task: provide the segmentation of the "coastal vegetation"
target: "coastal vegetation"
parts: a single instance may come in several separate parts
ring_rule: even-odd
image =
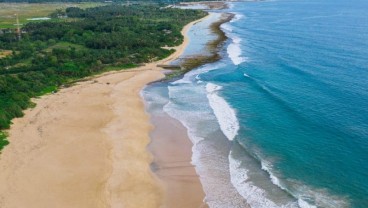
[[[76,7],[70,7],[53,12],[50,16],[64,16],[63,21],[51,21],[31,22],[24,25],[21,30],[21,39],[14,29],[0,34],[0,50],[11,52],[0,58],[0,131],[9,128],[13,118],[23,116],[23,110],[32,106],[31,98],[55,91],[61,86],[71,83],[84,77],[107,71],[134,67],[142,63],[151,62],[166,57],[175,51],[164,48],[178,45],[184,40],[180,32],[184,25],[194,20],[205,16],[206,12],[195,10],[185,10],[160,7],[156,5],[137,5],[127,6],[115,4],[84,9]],[[0,132],[0,149],[7,144],[5,132]]]

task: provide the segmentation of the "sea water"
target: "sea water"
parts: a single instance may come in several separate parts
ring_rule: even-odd
[[[159,108],[172,117],[178,119],[187,129],[191,140],[194,144],[192,162],[195,165],[206,193],[206,202],[212,207],[245,207],[249,205],[256,208],[287,207],[322,207],[333,208],[343,207],[368,208],[368,46],[368,2],[363,0],[344,1],[340,0],[279,0],[275,1],[241,2],[232,3],[227,11],[236,14],[235,18],[221,27],[229,38],[221,51],[222,59],[218,62],[202,66],[188,73],[179,79],[164,83],[157,83],[146,88],[143,94],[152,104],[160,102]]]

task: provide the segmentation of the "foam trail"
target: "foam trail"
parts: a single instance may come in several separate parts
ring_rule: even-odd
[[[229,44],[227,51],[228,55],[232,61],[234,65],[238,65],[246,61],[246,58],[241,56],[242,54],[242,52],[240,46],[240,39],[236,38],[234,40],[233,38],[233,43]]]
[[[315,208],[319,207],[332,208],[346,208],[350,207],[348,201],[344,197],[340,197],[332,195],[325,190],[319,189],[314,189],[305,185],[300,183],[300,182],[288,180],[284,183],[278,179],[272,171],[272,164],[266,161],[262,160],[261,163],[262,169],[268,173],[272,183],[276,185],[280,188],[291,194],[294,197],[298,199],[298,204],[300,208]]]
[[[199,68],[195,70],[192,70],[188,72],[180,79],[171,83],[172,85],[185,84],[189,84],[193,83],[194,80],[200,80],[200,75],[210,71],[218,69],[224,66],[226,66],[222,63],[217,63],[215,64],[210,64],[202,66]]]
[[[193,144],[192,153],[192,164],[195,166],[197,174],[201,176],[200,179],[206,194],[205,201],[211,208],[224,208],[228,207],[237,208],[249,208],[245,200],[233,186],[230,179],[229,170],[228,154],[229,150],[229,141],[221,132],[219,123],[210,106],[208,100],[206,87],[207,83],[201,80],[200,74],[211,70],[215,70],[222,65],[217,63],[204,66],[188,73],[181,79],[168,84],[168,92],[169,102],[163,106],[163,111],[172,117],[180,121],[187,129],[188,135]]]
[[[229,9],[233,9],[234,8],[234,4],[229,2],[227,2],[228,7]]]
[[[244,16],[240,14],[235,14],[235,17],[229,22],[231,23],[223,24],[221,27],[224,31],[226,34],[232,41],[228,46],[227,49],[227,53],[234,65],[238,65],[246,61],[247,60],[246,58],[242,56],[242,51],[240,46],[241,40],[241,38],[240,38],[233,33],[233,27],[229,24],[232,23],[233,23],[243,18]]]
[[[233,30],[232,26],[229,24],[223,24],[220,26],[222,30],[224,30],[228,32],[232,32]]]
[[[207,96],[210,105],[213,110],[216,117],[219,123],[220,127],[220,128],[226,137],[231,141],[234,139],[238,132],[239,128],[239,124],[236,115],[235,111],[230,106],[222,97],[218,96],[217,91],[221,89],[223,87],[210,83],[209,82],[206,86]]]
[[[301,199],[298,199],[298,205],[302,208],[318,208],[316,206],[308,204],[307,202]]]
[[[259,160],[257,159],[246,151],[241,143],[233,142],[231,150],[228,156],[230,174],[231,178],[231,182],[238,192],[247,202],[253,208],[299,208],[298,204],[296,199],[290,196],[287,192],[283,191],[276,186],[269,180],[269,176],[266,172],[261,170],[259,166]]]
[[[243,169],[240,169],[240,166],[241,162],[236,160],[232,158],[231,153],[229,156],[231,179],[232,182],[237,189],[239,193],[243,196],[252,207],[257,207],[262,208],[264,207],[273,208],[277,207],[274,203],[270,202],[264,200],[264,192],[255,186],[251,184],[248,179],[247,170]]]
[[[238,21],[243,18],[246,17],[242,14],[238,13],[233,13],[235,14],[234,18],[229,22],[234,22]]]

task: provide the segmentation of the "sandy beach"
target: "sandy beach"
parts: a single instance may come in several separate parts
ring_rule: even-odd
[[[146,103],[146,108],[150,115],[150,120],[154,127],[150,134],[151,141],[147,149],[152,153],[154,159],[152,164],[152,168],[156,176],[163,182],[166,195],[164,199],[167,207],[198,207],[203,208],[208,207],[206,202],[205,195],[201,190],[203,189],[196,171],[195,166],[192,160],[193,150],[193,144],[188,135],[187,128],[180,122],[170,116],[163,110],[166,104],[159,98],[154,98],[150,97],[155,95],[160,87],[165,88],[165,83],[154,83],[143,90],[142,95],[145,99]],[[225,13],[220,14],[210,13],[209,17],[198,25],[190,29],[197,32],[198,28],[205,30],[212,36],[206,40],[200,41],[193,41],[198,51],[193,51],[193,45],[190,45],[189,50],[192,50],[189,56],[193,54],[208,54],[208,61],[213,61],[212,56],[218,53],[215,47],[210,48],[208,45],[222,37],[217,33],[213,31],[213,24],[220,25],[224,22],[228,21],[233,17]],[[166,92],[162,94],[158,93],[158,97],[165,96]],[[152,87],[157,90],[151,91]],[[201,33],[198,37],[205,35]],[[206,52],[200,51],[203,48]]]
[[[154,172],[160,180],[164,182],[166,196],[164,200],[167,207],[192,207],[203,208],[208,207],[204,200],[205,196],[202,190],[202,186],[200,182],[194,166],[191,164],[192,150],[192,143],[188,137],[186,128],[178,121],[170,117],[166,114],[154,115],[151,118],[152,123],[155,127],[151,134],[152,141],[149,145],[149,149],[152,153],[154,157],[153,168]]]
[[[166,186],[152,172],[150,166],[153,156],[145,149],[150,141],[149,134],[153,128],[145,111],[139,92],[146,84],[164,77],[162,70],[156,64],[165,64],[179,57],[184,50],[189,40],[185,35],[192,24],[202,20],[197,20],[184,27],[182,33],[185,37],[183,42],[169,58],[131,70],[109,72],[79,83],[69,88],[61,89],[58,93],[44,96],[39,99],[35,99],[36,107],[26,111],[23,118],[14,119],[9,134],[10,143],[2,152],[0,158],[0,208],[18,208],[22,207],[33,208],[55,208],[76,207],[80,208],[105,207],[171,207],[166,205],[167,200]],[[196,185],[181,190],[190,194],[181,196],[182,201],[186,203],[191,200],[202,203],[204,194],[197,176]],[[187,207],[179,201],[175,207]]]

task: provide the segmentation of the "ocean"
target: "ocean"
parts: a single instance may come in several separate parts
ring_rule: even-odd
[[[200,178],[206,194],[206,201],[210,207],[244,207],[248,204],[255,208],[289,207],[368,208],[368,12],[368,0],[278,0],[273,1],[239,2],[229,3],[229,9],[220,12],[230,12],[236,14],[235,19],[221,26],[228,37],[220,52],[223,58],[219,61],[196,68],[178,79],[152,84],[145,88],[142,94],[148,104],[148,112],[161,111],[178,120],[187,128],[189,136],[194,145],[192,161]],[[209,35],[210,31],[202,29],[205,22],[194,25],[189,34],[191,40],[198,40]],[[199,43],[191,42],[187,50],[197,52],[205,48]]]

